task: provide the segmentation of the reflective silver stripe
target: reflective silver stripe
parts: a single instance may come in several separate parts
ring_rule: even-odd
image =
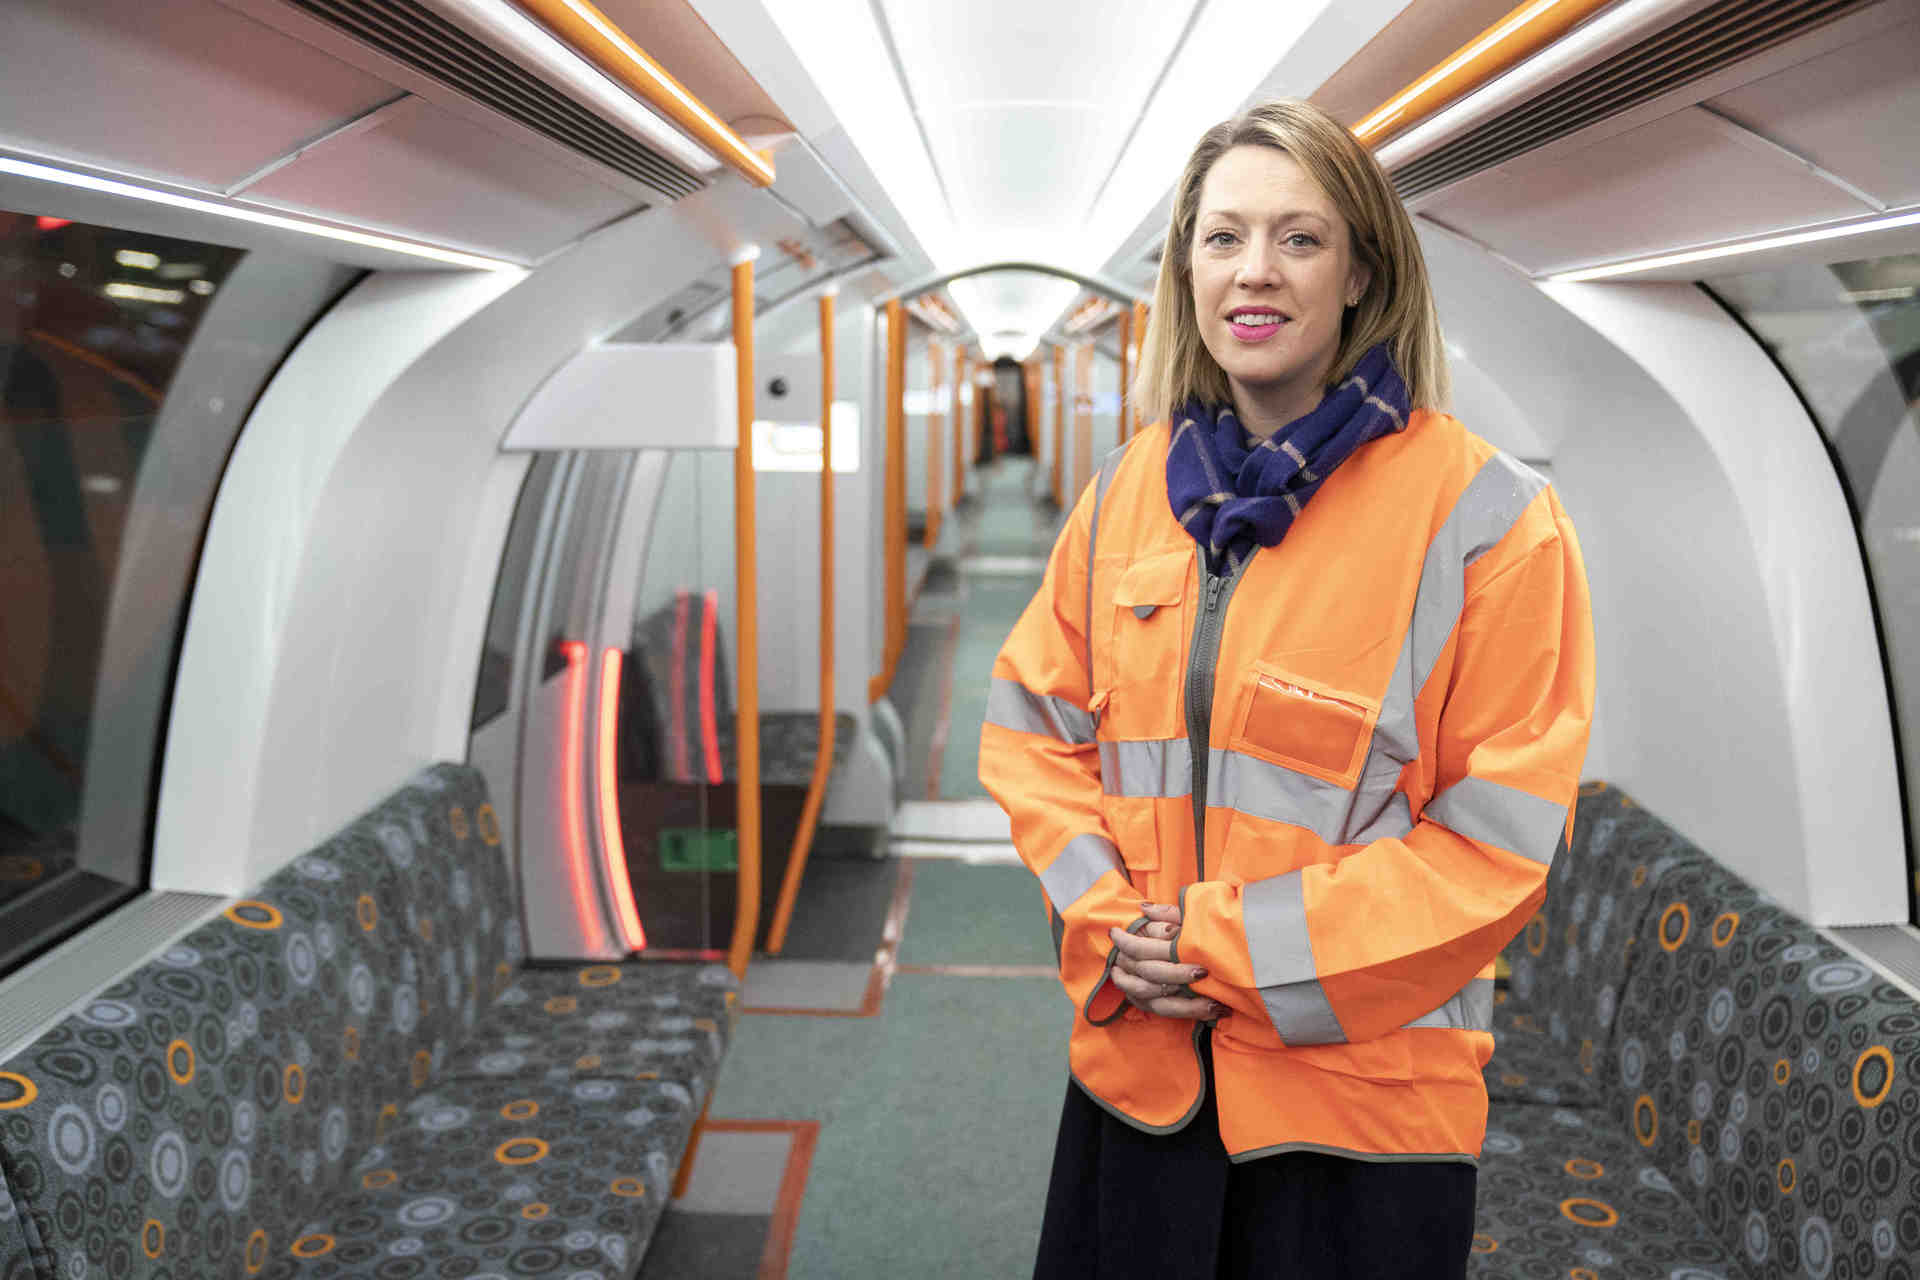
[[[1418,757],[1417,729],[1414,722],[1415,698],[1427,683],[1465,604],[1464,571],[1500,542],[1547,485],[1545,478],[1504,453],[1497,453],[1480,468],[1429,543],[1410,621],[1376,724],[1369,755],[1353,793],[1351,813],[1332,843],[1358,843],[1361,830],[1378,824],[1394,793],[1403,767]]]
[[[1254,984],[1263,987],[1295,983],[1318,978],[1307,930],[1302,873],[1297,871],[1246,883],[1241,890],[1243,923]]]
[[[1337,844],[1351,805],[1352,793],[1332,783],[1239,752],[1217,748],[1210,751],[1207,804],[1305,828],[1330,844]]]
[[[1098,744],[1104,792],[1108,795],[1134,797],[1183,797],[1191,793],[1191,744],[1185,737],[1177,739],[1114,741],[1102,741]]]
[[[1348,1039],[1332,1009],[1319,982],[1314,981],[1259,989],[1275,1030],[1288,1045],[1307,1045],[1343,1043]]]
[[[1523,791],[1469,775],[1435,795],[1426,807],[1425,815],[1462,836],[1509,851],[1550,867],[1563,835],[1567,814],[1566,807]]]
[[[1406,1024],[1410,1028],[1445,1028],[1476,1031],[1492,1031],[1495,982],[1490,979],[1475,979],[1435,1010]]]
[[[1090,713],[1057,696],[1036,694],[1015,681],[995,676],[991,681],[985,717],[986,722],[1009,730],[1050,737],[1070,745],[1086,745],[1094,742],[1094,724]]]
[[[1104,837],[1089,833],[1077,836],[1068,843],[1039,877],[1056,913],[1061,914],[1089,891],[1100,878],[1109,871],[1123,871],[1123,864],[1115,846]]]
[[[1245,884],[1241,892],[1243,925],[1253,977],[1276,1031],[1286,1043],[1293,1045],[1341,1043],[1348,1039],[1320,984],[1307,927],[1302,872],[1293,872]]]
[[[1414,827],[1409,803],[1404,793],[1396,791],[1390,796],[1386,807],[1372,824],[1355,833],[1346,836],[1343,843],[1364,844],[1380,839],[1403,839],[1410,834]]]
[[[1084,638],[1087,677],[1091,687],[1093,673],[1094,572],[1100,508],[1104,495],[1111,483],[1127,445],[1123,444],[1108,453],[1103,461],[1095,481],[1093,506],[1090,514],[1086,574],[1086,605]]]

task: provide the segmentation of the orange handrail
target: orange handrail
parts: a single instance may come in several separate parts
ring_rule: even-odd
[[[588,0],[513,0],[520,8],[538,20],[617,82],[666,117],[754,186],[767,187],[775,181],[775,170],[769,158],[752,148]]]
[[[1363,142],[1375,146],[1428,118],[1549,45],[1590,16],[1609,5],[1613,0],[1527,0],[1470,40],[1353,126],[1353,134]]]
[[[897,297],[884,304],[887,327],[885,402],[886,433],[883,476],[883,573],[884,577],[882,670],[869,683],[869,702],[877,702],[891,688],[903,645],[906,607],[905,526],[905,478],[903,394],[905,344],[905,312]]]
[[[1133,315],[1131,311],[1122,311],[1118,317],[1120,399],[1116,425],[1117,443],[1125,443],[1130,437],[1131,416],[1129,410],[1131,398],[1129,394],[1129,373],[1132,357],[1132,335]]]
[[[735,464],[736,620],[738,647],[736,668],[737,818],[738,875],[735,920],[727,964],[737,978],[744,978],[758,925],[761,872],[761,815],[757,646],[756,476],[753,467],[754,378],[753,256],[743,254],[732,270],[732,321],[735,350],[738,430]]]
[[[820,713],[819,738],[808,793],[791,849],[766,947],[769,954],[778,955],[783,950],[798,892],[816,830],[833,761],[837,727],[835,680],[835,629],[834,478],[832,464],[832,413],[835,387],[834,294],[830,289],[819,297],[820,352],[822,389],[821,414],[821,495],[820,544],[821,548],[819,645],[820,653],[819,687]]]
[[[1093,361],[1093,346],[1091,342],[1081,342],[1075,352],[1074,484],[1081,487],[1093,476],[1092,445],[1092,412],[1091,408]]]
[[[952,490],[953,503],[956,507],[965,497],[965,463],[962,424],[965,388],[969,359],[965,347],[956,347],[954,354],[954,386],[952,400],[952,431],[954,472]]]
[[[925,412],[928,466],[927,481],[927,524],[922,544],[930,551],[937,545],[943,520],[944,494],[942,467],[942,416],[936,409],[941,382],[942,366],[941,345],[936,338],[929,337],[927,341],[927,360],[929,371],[929,384]]]
[[[1055,345],[1052,359],[1055,388],[1054,443],[1052,462],[1052,480],[1053,494],[1056,506],[1064,507],[1065,408],[1067,400],[1065,372],[1065,348]]]

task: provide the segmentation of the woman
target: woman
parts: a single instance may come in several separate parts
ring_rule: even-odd
[[[1485,1118],[1494,956],[1541,904],[1549,863],[1568,831],[1592,713],[1593,661],[1587,586],[1573,529],[1547,483],[1440,412],[1448,386],[1435,308],[1412,224],[1373,158],[1334,120],[1302,101],[1272,101],[1207,131],[1178,182],[1137,388],[1158,423],[1109,459],[1069,516],[1040,589],[995,662],[980,777],[1012,817],[1015,844],[1044,887],[1063,981],[1075,1006],[1067,1093],[1036,1271],[1041,1276],[1443,1277],[1465,1275]]]

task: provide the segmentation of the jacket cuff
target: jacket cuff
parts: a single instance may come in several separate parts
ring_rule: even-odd
[[[1093,1026],[1105,1026],[1121,1016],[1128,1004],[1125,995],[1109,981],[1118,954],[1117,949],[1110,948],[1102,974],[1082,1006],[1082,1014]],[[1150,921],[1143,914],[1125,927],[1127,933],[1137,935]]]

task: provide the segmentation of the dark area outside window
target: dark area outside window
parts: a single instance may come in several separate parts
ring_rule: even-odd
[[[1874,604],[1900,758],[1907,837],[1909,919],[1920,921],[1920,730],[1920,416],[1920,254],[1833,264],[1801,263],[1702,282],[1754,333],[1807,405],[1832,456],[1857,527]]]
[[[513,515],[490,608],[477,683],[471,730],[476,732],[508,709],[513,671],[516,634],[519,626],[541,518],[560,456],[556,453],[542,453],[535,458],[527,473]]]
[[[0,597],[0,939],[15,940],[78,926],[144,886],[147,850],[115,864],[142,868],[136,878],[105,874],[77,857],[80,817],[88,787],[149,787],[148,777],[90,777],[87,772],[104,635],[130,517],[146,500],[140,481],[163,401],[195,329],[242,255],[240,250],[0,210]]]

